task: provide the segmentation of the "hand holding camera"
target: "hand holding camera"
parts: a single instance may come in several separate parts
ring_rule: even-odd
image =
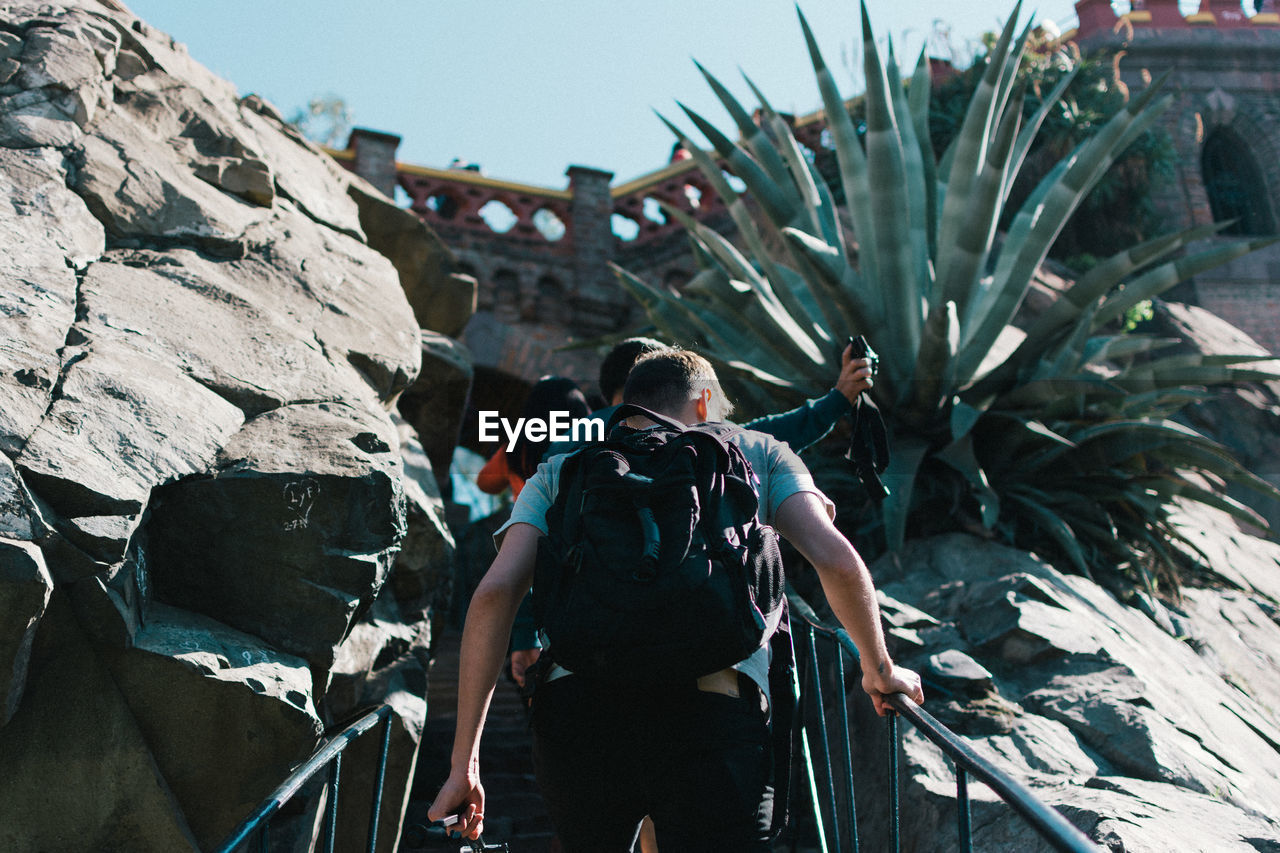
[[[862,393],[873,386],[879,363],[879,357],[869,346],[862,335],[855,337],[851,336],[841,356],[841,371],[834,387],[854,405]]]

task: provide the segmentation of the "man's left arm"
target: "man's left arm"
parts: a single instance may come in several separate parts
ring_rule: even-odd
[[[498,555],[476,589],[467,613],[460,652],[457,718],[450,775],[429,809],[428,816],[434,822],[461,810],[463,821],[454,828],[461,834],[477,838],[483,830],[484,794],[479,775],[478,755],[485,718],[506,653],[511,629],[520,602],[531,586],[540,530],[529,524],[516,522],[506,531]]]

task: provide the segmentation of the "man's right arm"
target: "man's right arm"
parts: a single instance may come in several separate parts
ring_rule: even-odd
[[[511,627],[521,600],[531,586],[540,530],[530,524],[516,523],[507,530],[497,557],[475,590],[466,618],[460,652],[457,717],[450,775],[429,809],[428,816],[434,822],[461,809],[464,821],[455,829],[476,839],[483,830],[484,791],[480,783],[478,761],[481,734],[494,688],[506,654]]]
[[[877,712],[883,716],[889,711],[883,697],[900,691],[918,703],[924,702],[920,679],[916,672],[895,666],[886,648],[875,591],[868,569],[858,553],[843,535],[834,527],[822,501],[813,492],[801,491],[786,498],[776,512],[774,520],[777,530],[814,566],[833,612],[850,635],[859,650],[863,689],[871,696]]]

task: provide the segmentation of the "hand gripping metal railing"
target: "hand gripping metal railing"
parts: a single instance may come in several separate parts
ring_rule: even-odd
[[[342,755],[345,749],[359,737],[381,723],[381,743],[374,782],[366,849],[370,853],[376,851],[378,827],[391,731],[391,707],[384,704],[360,717],[324,742],[306,761],[294,770],[256,810],[243,821],[215,851],[219,853],[232,853],[256,836],[256,850],[263,853],[269,850],[269,832],[272,819],[286,802],[290,799],[319,771],[328,767],[327,794],[321,851],[333,853],[335,844]]]
[[[801,745],[820,849],[841,853],[858,849],[844,651],[855,661],[859,660],[855,644],[843,629],[822,622],[799,594],[787,589],[797,656],[807,658],[807,690],[802,691],[802,702],[812,702],[816,712],[812,714],[820,747],[818,759],[827,783],[825,796],[820,791],[810,740],[810,725],[806,722],[801,729]],[[1038,799],[1027,787],[1012,779],[974,751],[972,747],[903,694],[894,694],[887,699],[897,713],[888,716],[889,768],[890,850],[901,850],[898,755],[900,750],[899,714],[950,758],[956,769],[959,849],[968,853],[973,850],[968,789],[969,777],[985,783],[1034,828],[1044,841],[1056,850],[1072,853],[1098,853],[1103,850],[1056,811]],[[818,651],[819,638],[834,647],[835,696],[829,706],[824,701]],[[833,751],[827,720],[828,714],[838,717],[840,728],[843,791],[838,792],[837,778],[833,773]]]

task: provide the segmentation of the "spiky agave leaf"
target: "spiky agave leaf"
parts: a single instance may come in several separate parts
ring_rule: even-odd
[[[1018,5],[990,55],[959,132],[940,164],[928,136],[930,73],[923,54],[907,90],[893,61],[882,64],[863,3],[866,133],[862,140],[803,14],[798,15],[820,92],[854,243],[843,233],[828,190],[787,126],[748,78],[761,107],[757,121],[706,68],[703,75],[732,118],[742,139],[736,144],[697,113],[684,110],[715,152],[698,151],[678,128],[669,124],[725,201],[740,232],[731,242],[680,212],[670,214],[687,228],[703,269],[681,298],[622,277],[664,332],[704,341],[716,363],[784,396],[825,387],[834,375],[833,362],[814,356],[848,333],[863,332],[882,355],[884,376],[874,391],[890,424],[894,457],[886,479],[893,492],[880,511],[889,549],[902,544],[917,500],[939,492],[915,487],[922,471],[964,482],[983,525],[1024,539],[1033,530],[1084,573],[1105,564],[1153,587],[1164,570],[1151,567],[1151,554],[1167,555],[1159,537],[1171,536],[1170,500],[1189,499],[1236,509],[1205,483],[1240,483],[1267,495],[1277,494],[1208,439],[1169,420],[1208,387],[1277,376],[1260,358],[1164,355],[1168,341],[1111,328],[1117,316],[1182,279],[1264,245],[1263,241],[1232,243],[1177,256],[1221,227],[1205,226],[1144,242],[1097,265],[1018,334],[1009,324],[1063,225],[1124,149],[1155,122],[1170,96],[1159,97],[1159,81],[1139,94],[1043,176],[1016,213],[996,255],[996,226],[1038,131],[1075,77],[1070,70],[1027,120],[1018,70],[1030,28],[1017,34]],[[727,184],[717,158],[746,184],[758,216]]]

